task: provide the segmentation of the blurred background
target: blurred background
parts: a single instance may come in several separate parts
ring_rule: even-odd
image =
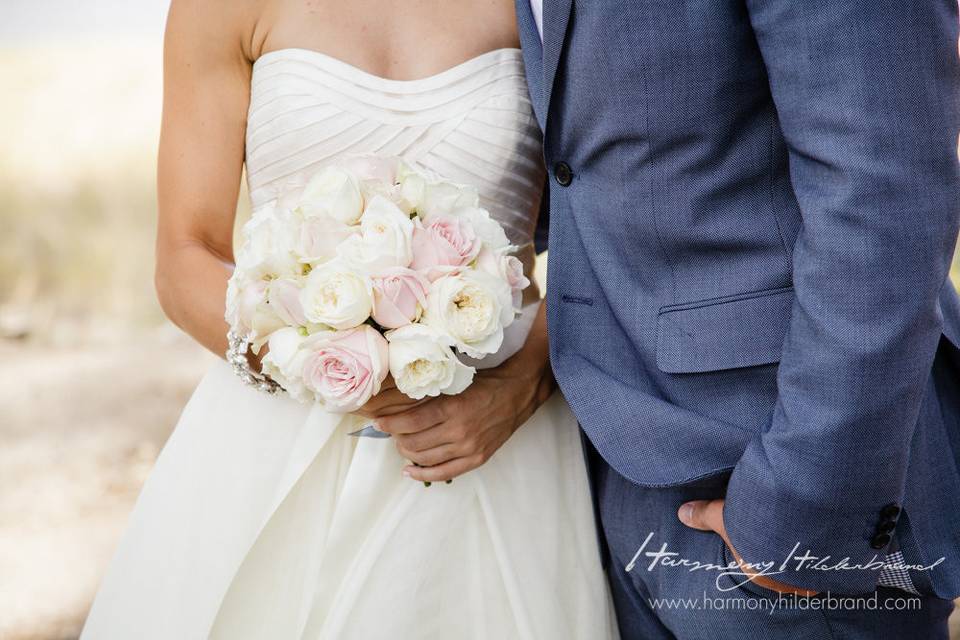
[[[155,210],[155,157],[160,118],[162,34],[168,0],[96,0],[1,0],[0,7],[0,259],[0,640],[65,640],[77,636],[94,591],[142,483],[193,388],[213,358],[165,321],[155,300],[152,281]],[[245,217],[245,194],[241,193],[240,218]],[[955,261],[954,277],[960,276],[960,261]]]
[[[166,322],[155,300],[152,281],[155,204],[155,159],[161,108],[162,36],[168,0],[0,0],[0,292],[0,640],[76,638],[94,591],[140,487],[194,385],[213,358]]]

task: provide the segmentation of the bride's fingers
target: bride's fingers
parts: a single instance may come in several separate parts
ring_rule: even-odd
[[[455,459],[460,455],[455,445],[445,444],[422,451],[405,451],[398,444],[398,449],[402,455],[413,463],[422,467],[429,467],[441,465]]]
[[[403,475],[417,481],[434,483],[453,479],[481,465],[483,461],[482,456],[478,455],[456,458],[440,465],[425,467],[418,467],[411,465],[404,468]]]
[[[414,401],[394,387],[381,389],[381,391],[373,397],[362,407],[356,412],[363,416],[372,419],[374,418],[401,413],[426,402],[426,400]]]
[[[377,418],[376,425],[380,430],[393,435],[397,435],[417,433],[430,428],[446,420],[445,399],[438,398],[430,400],[401,413]]]
[[[399,434],[394,437],[397,443],[398,449],[402,453],[419,453],[440,446],[456,443],[458,440],[448,427],[448,423],[439,423],[419,432],[411,434]]]

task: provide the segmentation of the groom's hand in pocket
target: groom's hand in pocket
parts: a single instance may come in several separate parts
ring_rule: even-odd
[[[678,516],[681,522],[689,527],[705,531],[712,531],[720,536],[744,574],[744,578],[763,588],[784,594],[794,594],[807,597],[816,596],[816,592],[783,583],[764,575],[760,575],[756,569],[745,562],[733,546],[726,531],[723,519],[723,509],[726,502],[722,499],[693,501],[685,503],[678,510]]]

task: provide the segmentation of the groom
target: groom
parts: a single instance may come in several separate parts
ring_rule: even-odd
[[[516,0],[530,90],[544,138],[550,186],[548,313],[554,373],[595,450],[594,485],[601,527],[609,550],[609,574],[623,638],[946,638],[946,620],[960,584],[960,301],[947,276],[960,221],[960,171],[957,160],[960,107],[957,0],[541,0]],[[854,595],[917,599],[910,610],[873,610],[836,604],[837,596]],[[693,571],[668,560],[743,565],[742,572]],[[781,603],[775,612],[736,604],[750,598]],[[670,598],[697,598],[697,603],[663,605]]]

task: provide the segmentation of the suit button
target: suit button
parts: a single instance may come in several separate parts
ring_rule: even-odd
[[[891,536],[885,533],[881,533],[876,535],[871,539],[870,544],[871,547],[878,550],[885,548],[889,544],[891,540]]]
[[[892,503],[885,506],[881,509],[880,514],[881,518],[888,519],[896,519],[899,515],[901,511],[900,507],[896,503]]]
[[[572,171],[569,165],[564,162],[558,162],[554,167],[554,172],[555,178],[558,184],[565,187],[571,184],[573,177]]]
[[[896,522],[892,520],[883,520],[878,524],[876,528],[879,533],[883,533],[885,534],[890,533],[894,530],[896,526]]]

